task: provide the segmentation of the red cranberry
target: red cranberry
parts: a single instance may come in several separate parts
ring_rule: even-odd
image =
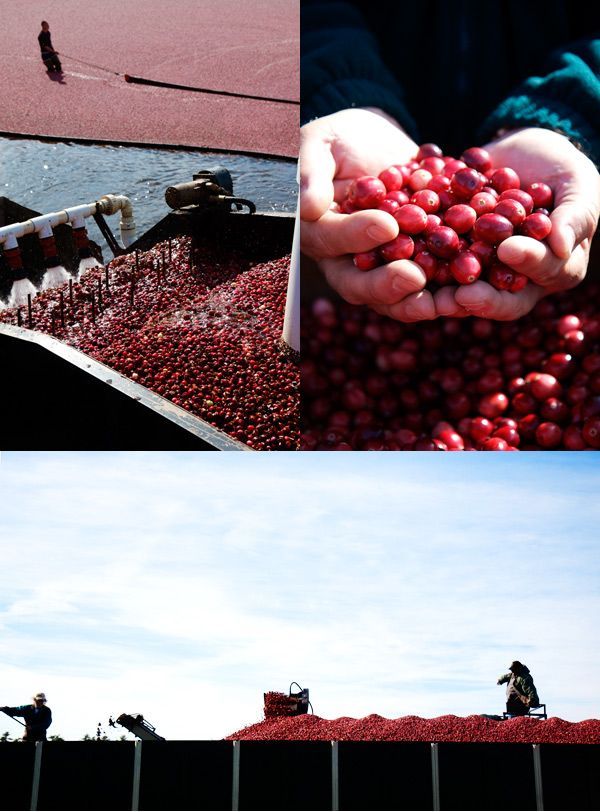
[[[498,202],[495,208],[495,213],[504,217],[512,223],[513,227],[519,226],[526,219],[526,212],[524,207],[517,200],[511,199],[505,199]]]
[[[404,184],[405,180],[403,173],[397,166],[390,166],[379,174],[379,178],[384,184],[388,192],[391,191],[401,190]]]
[[[490,179],[491,185],[495,188],[497,192],[501,193],[509,189],[516,189],[520,188],[520,178],[514,170],[508,167],[503,167],[494,171]]]
[[[417,161],[421,161],[428,157],[442,157],[443,153],[442,149],[438,145],[431,143],[425,143],[420,146],[416,157]]]
[[[456,197],[463,200],[469,200],[483,188],[484,184],[479,173],[475,169],[465,168],[457,171],[451,179],[451,190]]]
[[[549,217],[541,213],[531,213],[522,223],[519,230],[521,234],[540,241],[544,239],[551,233],[552,227],[552,223]]]
[[[459,284],[464,285],[472,284],[478,279],[481,274],[482,268],[481,264],[477,256],[469,251],[464,251],[452,259],[450,263],[450,270],[454,278]]]
[[[529,390],[534,397],[539,400],[544,400],[551,397],[558,397],[562,391],[562,387],[558,380],[552,375],[546,373],[534,374],[529,381],[528,386]]]
[[[443,158],[434,156],[429,156],[420,161],[420,168],[424,169],[428,171],[434,176],[440,175],[443,171],[445,167],[445,163]]]
[[[449,190],[451,185],[451,179],[443,175],[435,175],[430,182],[428,186],[429,189],[438,193],[445,192]]]
[[[514,283],[515,273],[511,268],[501,263],[496,263],[489,269],[488,276],[488,283],[498,290],[509,290]]]
[[[525,191],[532,197],[534,206],[549,209],[551,209],[553,205],[553,193],[551,188],[547,184],[539,182],[535,182],[526,187]]]
[[[433,177],[431,173],[424,169],[417,169],[410,176],[407,183],[408,187],[414,192],[426,189]]]
[[[409,195],[403,190],[396,190],[388,192],[388,193],[385,199],[395,201],[401,206],[406,205],[409,201]]]
[[[418,206],[409,203],[401,207],[396,215],[396,219],[401,230],[407,234],[413,235],[421,233],[425,228],[427,224],[427,215],[423,209]]]
[[[414,244],[412,239],[407,235],[400,233],[395,239],[379,246],[379,252],[383,260],[387,263],[397,260],[404,259],[408,259],[413,256],[414,248]]]
[[[476,240],[482,240],[491,244],[496,245],[513,235],[513,226],[510,221],[498,214],[494,213],[482,215],[476,222],[473,229],[473,233]]]
[[[491,437],[481,442],[481,451],[509,451],[509,444],[503,439],[499,437]]]
[[[492,162],[490,154],[485,149],[478,147],[471,147],[464,151],[460,159],[465,162],[467,166],[472,168],[482,173],[487,172],[492,166]]]
[[[438,260],[430,251],[421,251],[419,254],[415,255],[414,260],[423,270],[428,281],[432,281],[435,277],[438,269]]]
[[[479,402],[479,410],[481,414],[489,419],[492,419],[501,415],[508,408],[509,402],[507,396],[501,392],[497,392],[484,395]]]
[[[468,204],[476,211],[477,216],[484,214],[493,212],[497,203],[497,198],[490,194],[482,191],[474,195]]]
[[[444,215],[444,223],[458,234],[464,234],[470,231],[473,227],[477,218],[477,213],[472,207],[464,204],[458,204],[449,208]]]
[[[572,451],[578,451],[586,449],[586,442],[583,437],[582,430],[579,426],[571,425],[565,428],[562,439],[565,449]]]
[[[542,448],[555,448],[560,445],[562,438],[562,429],[556,423],[549,421],[543,422],[536,428],[535,436],[538,443]]]
[[[354,180],[350,186],[348,197],[351,203],[359,209],[375,208],[386,196],[387,190],[384,183],[377,178],[370,176],[363,176]]]
[[[354,255],[353,260],[355,266],[362,271],[368,271],[375,268],[381,264],[377,250],[370,250],[372,251],[362,252]]]
[[[428,189],[423,189],[414,193],[410,199],[411,203],[420,207],[428,214],[434,214],[440,207],[440,201],[437,193]]]
[[[377,207],[378,210],[384,211],[390,214],[395,217],[395,216],[400,208],[400,203],[390,197],[386,197]]]
[[[532,213],[534,204],[530,195],[524,191],[519,189],[508,189],[501,193],[499,197],[500,200],[512,199],[518,201],[524,208],[527,216]]]
[[[600,449],[600,417],[596,416],[588,418],[584,423],[582,430],[582,436],[587,445],[595,449]]]
[[[445,226],[441,226],[432,230],[427,236],[427,247],[433,254],[440,258],[447,259],[453,256],[457,253],[459,245],[459,240],[458,236],[454,230]]]

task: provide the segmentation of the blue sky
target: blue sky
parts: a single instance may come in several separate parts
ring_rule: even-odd
[[[166,738],[219,738],[262,718],[262,692],[287,689],[292,679],[309,688],[315,712],[327,718],[377,713],[383,716],[495,713],[503,709],[504,689],[494,684],[513,658],[527,663],[551,714],[574,721],[599,716],[600,675],[599,588],[600,456],[595,453],[443,454],[363,454],[3,453],[0,465],[0,654],[3,665],[0,704],[25,704],[33,692],[46,691],[55,719],[52,731],[76,740],[113,714],[142,712]],[[0,729],[18,733],[18,727],[5,716]]]

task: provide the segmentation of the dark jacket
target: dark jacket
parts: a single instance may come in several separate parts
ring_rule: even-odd
[[[301,0],[301,82],[303,123],[348,107],[380,107],[392,115],[417,142],[435,141],[449,154],[458,154],[468,146],[485,143],[502,127],[538,126],[558,130],[580,144],[591,159],[600,167],[600,14],[596,5],[571,4],[557,0],[503,0],[487,3],[464,0],[447,3],[441,0],[389,3],[378,0]]]
[[[52,721],[52,717],[50,708],[44,705],[38,708],[34,705],[24,705],[26,706],[10,707],[6,708],[6,711],[9,715],[23,718],[26,726],[26,730],[24,738],[28,741],[42,741],[46,739],[46,732]]]
[[[498,681],[499,684],[507,683],[507,687],[506,692],[507,698],[514,694],[528,699],[532,707],[539,705],[539,697],[529,670],[526,666],[522,666],[521,672],[517,675],[510,672],[501,676]]]

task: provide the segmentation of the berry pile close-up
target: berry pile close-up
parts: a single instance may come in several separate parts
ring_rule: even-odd
[[[579,287],[540,301],[529,315],[515,322],[497,322],[476,318],[405,324],[381,316],[368,309],[324,298],[316,299],[303,313],[303,357],[301,361],[303,448],[309,450],[503,451],[560,449],[575,450],[600,449],[600,318],[598,314],[599,284],[587,280]]]
[[[429,719],[415,716],[387,719],[375,714],[359,719],[345,717],[329,720],[313,715],[304,714],[300,716],[272,718],[245,728],[227,737],[231,740],[368,741],[483,742],[555,743],[572,744],[600,743],[600,720],[591,719],[575,723],[568,722],[556,717],[545,720],[532,717],[517,717],[503,721],[498,721],[479,715],[464,717],[449,715]]]
[[[96,267],[85,271],[79,280],[39,294],[32,300],[30,313],[27,306],[1,312],[0,320],[50,334],[168,399],[256,450],[292,450],[298,447],[299,425],[299,375],[297,362],[281,343],[290,256],[254,264],[239,254],[191,245],[188,236],[155,245],[151,250],[114,258],[106,268]]]
[[[498,246],[512,235],[521,235],[542,241],[551,233],[552,225],[549,215],[553,206],[553,190],[541,180],[522,187],[519,175],[510,167],[493,167],[489,152],[479,147],[468,148],[459,159],[445,156],[436,144],[423,144],[414,161],[386,168],[378,177],[362,176],[351,182],[346,196],[339,208],[345,215],[367,209],[379,209],[393,216],[399,227],[399,236],[375,249],[354,255],[354,264],[359,270],[368,271],[395,260],[411,259],[423,269],[430,288],[452,285],[468,285],[481,278],[497,289],[515,293],[527,286],[528,278],[500,261],[496,253]]]

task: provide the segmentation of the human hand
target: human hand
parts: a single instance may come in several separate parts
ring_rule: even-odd
[[[427,280],[423,271],[416,263],[406,260],[397,260],[366,272],[360,271],[354,266],[350,254],[369,250],[396,237],[399,231],[397,222],[390,214],[377,210],[367,210],[344,215],[335,210],[335,203],[342,202],[353,179],[362,175],[377,175],[390,165],[409,161],[415,157],[418,147],[391,117],[379,110],[347,109],[311,122],[301,128],[300,173],[301,250],[316,260],[331,286],[351,304],[367,304],[380,313],[405,321],[434,318],[435,312],[432,295],[423,289]]]
[[[591,242],[600,216],[600,176],[593,163],[564,136],[546,129],[527,128],[511,132],[485,147],[491,156],[495,167],[510,166],[519,174],[523,186],[536,181],[547,183],[554,191],[554,209],[551,213],[552,231],[544,242],[521,236],[510,237],[499,246],[497,253],[499,260],[530,279],[530,283],[518,293],[497,290],[483,280],[453,290],[452,295],[442,289],[436,295],[436,306],[447,315],[473,315],[500,320],[511,320],[521,317],[532,309],[539,299],[551,293],[574,287],[585,277]]]

